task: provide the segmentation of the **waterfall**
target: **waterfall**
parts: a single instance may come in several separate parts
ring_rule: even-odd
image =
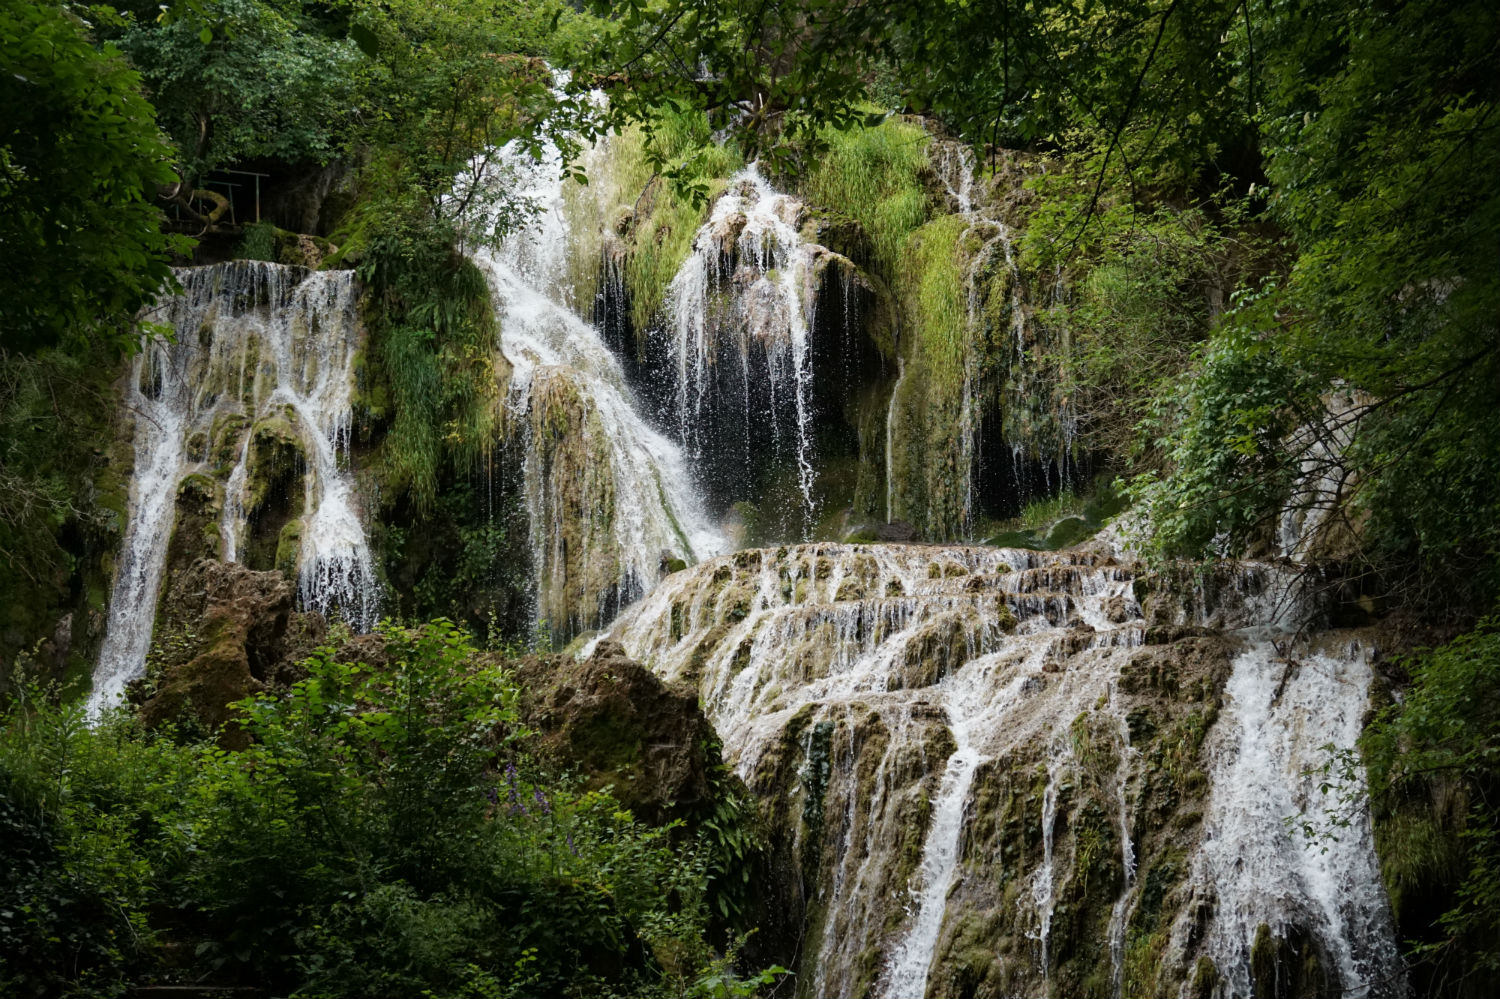
[[[728,459],[747,467],[765,457],[754,453],[762,439],[770,446],[772,462],[789,464],[801,499],[804,537],[811,529],[815,512],[813,451],[812,368],[809,339],[814,321],[814,302],[827,249],[803,240],[799,228],[806,210],[798,200],[774,190],[753,164],[735,175],[694,238],[691,253],[671,282],[666,295],[666,321],[651,332],[670,361],[675,382],[667,421],[700,468],[707,461]]]
[[[525,438],[524,483],[540,621],[555,629],[578,630],[597,627],[656,584],[666,562],[675,559],[690,563],[723,551],[727,545],[698,498],[695,477],[679,447],[641,418],[621,367],[594,326],[570,308],[569,242],[574,238],[565,207],[561,155],[550,145],[539,160],[512,146],[501,151],[506,182],[539,210],[533,220],[494,249],[478,249],[472,257],[487,277],[496,305],[502,353],[512,367],[507,403]],[[608,164],[602,146],[589,161],[601,170]]]
[[[1339,545],[1347,546],[1352,539],[1347,530],[1340,532],[1339,516],[1352,491],[1353,484],[1342,456],[1353,441],[1358,424],[1373,402],[1370,396],[1340,384],[1322,395],[1323,411],[1320,416],[1294,431],[1287,442],[1288,449],[1299,456],[1299,475],[1281,511],[1278,526],[1278,542],[1283,557],[1303,562],[1326,556]]]
[[[1400,962],[1374,859],[1368,816],[1353,816],[1336,841],[1308,844],[1288,819],[1319,813],[1317,780],[1304,772],[1322,762],[1320,746],[1353,747],[1372,675],[1363,649],[1297,652],[1298,669],[1284,676],[1267,652],[1312,612],[1298,606],[1292,574],[1269,565],[1237,565],[1144,608],[1135,596],[1164,585],[1102,541],[1087,549],[1049,553],[990,548],[823,544],[738,552],[673,576],[618,619],[607,634],[668,679],[695,683],[735,770],[762,801],[805,881],[800,994],[916,999],[974,988],[977,976],[1002,994],[1175,994],[1200,965],[1219,969],[1215,995],[1250,994],[1250,952],[1262,923],[1280,941],[1311,940],[1328,958],[1317,968],[1332,988],[1370,996],[1402,995]],[[827,786],[812,786],[810,760],[826,750]]]
[[[248,497],[256,475],[271,475],[271,465],[295,455],[296,469],[280,469],[290,481],[301,475],[301,496],[288,498],[302,509],[295,560],[301,606],[325,613],[339,612],[360,631],[373,626],[378,606],[378,587],[347,465],[354,385],[353,363],[362,342],[352,271],[316,272],[253,260],[176,270],[183,291],[161,303],[175,336],[171,341],[152,339],[132,362],[125,404],[134,417],[135,472],[131,484],[129,514],[89,707],[92,716],[120,701],[127,683],[143,671],[175,519],[178,487],[187,475],[202,474],[223,501],[216,550],[227,562],[241,558],[253,508],[267,496]]]
[[[1340,815],[1337,802],[1318,793],[1316,769],[1330,762],[1328,748],[1351,750],[1362,729],[1372,674],[1366,650],[1359,645],[1288,655],[1278,651],[1276,639],[1260,638],[1235,659],[1227,688],[1228,708],[1210,753],[1212,790],[1205,820],[1205,841],[1191,877],[1201,895],[1218,897],[1205,948],[1232,990],[1247,995],[1253,991],[1249,943],[1262,922],[1280,937],[1294,921],[1313,933],[1337,971],[1346,996],[1399,995],[1404,970],[1392,937],[1368,810],[1362,795]],[[1285,825],[1289,816],[1299,816],[1312,840]],[[1184,923],[1175,929],[1183,937],[1193,929]]]

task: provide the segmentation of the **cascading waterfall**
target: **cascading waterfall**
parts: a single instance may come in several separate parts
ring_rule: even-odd
[[[790,461],[803,504],[803,533],[810,531],[814,514],[810,337],[817,286],[827,250],[803,239],[799,229],[806,207],[792,197],[775,191],[753,164],[734,176],[694,239],[692,251],[668,287],[664,322],[654,331],[670,360],[676,383],[666,420],[701,468],[714,448],[730,446],[746,467],[755,459],[752,440],[768,426],[774,457]],[[731,400],[737,401],[736,412],[726,412]]]
[[[599,626],[655,584],[669,559],[692,563],[725,550],[724,538],[707,518],[681,450],[641,419],[619,363],[594,327],[569,308],[568,246],[572,234],[565,206],[561,156],[550,146],[539,160],[513,147],[502,151],[505,179],[540,210],[533,220],[493,250],[481,249],[472,256],[487,277],[498,311],[501,351],[510,364],[509,407],[526,434],[524,484],[538,594],[538,618],[553,627],[575,630]],[[602,148],[590,160],[597,169],[607,168]]]
[[[296,558],[300,602],[306,609],[341,614],[360,631],[373,626],[378,607],[378,587],[347,465],[354,384],[353,363],[362,341],[352,271],[317,272],[265,262],[240,261],[176,271],[183,293],[166,298],[161,309],[175,331],[174,341],[152,340],[133,361],[126,400],[135,420],[135,471],[131,486],[129,515],[89,706],[92,716],[120,701],[127,683],[141,673],[150,644],[180,484],[187,475],[200,474],[224,492],[218,549],[226,562],[240,559],[253,508],[267,496],[247,497],[257,472],[268,475],[269,453],[296,453],[302,480],[300,536]]]
[[[1365,799],[1342,803],[1317,793],[1318,780],[1310,774],[1331,762],[1329,748],[1352,750],[1363,726],[1371,674],[1367,651],[1360,646],[1283,654],[1276,637],[1257,637],[1235,660],[1227,688],[1229,706],[1210,752],[1210,791],[1204,841],[1191,876],[1200,893],[1217,898],[1205,945],[1232,992],[1252,995],[1252,969],[1247,944],[1263,923],[1281,937],[1294,925],[1315,936],[1321,959],[1332,963],[1347,996],[1401,995],[1404,972],[1392,935]],[[1173,931],[1184,939],[1196,929],[1184,920]],[[1295,815],[1306,829],[1288,830],[1286,822]]]
[[[1322,761],[1320,746],[1353,747],[1371,675],[1363,650],[1303,651],[1287,671],[1269,662],[1269,624],[1302,620],[1289,572],[1249,564],[1169,605],[1138,605],[1140,570],[1102,542],[1089,549],[1054,553],[970,547],[812,545],[736,553],[674,576],[620,618],[607,634],[668,679],[695,682],[736,773],[777,814],[802,870],[818,874],[800,888],[807,923],[800,993],[913,999],[975,987],[1011,995],[1176,993],[1194,973],[1216,995],[1250,995],[1250,952],[1263,923],[1276,940],[1310,939],[1328,957],[1319,967],[1330,987],[1369,997],[1402,995],[1400,962],[1374,861],[1368,816],[1354,816],[1323,855],[1286,821],[1318,809],[1317,781],[1304,772]],[[1162,767],[1201,768],[1199,801],[1163,784]]]

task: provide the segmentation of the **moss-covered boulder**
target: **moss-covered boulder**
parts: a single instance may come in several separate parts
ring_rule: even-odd
[[[556,761],[578,769],[590,788],[611,787],[616,798],[640,818],[655,824],[696,813],[711,794],[710,771],[718,762],[718,743],[712,728],[698,706],[696,692],[688,686],[664,683],[612,641],[601,641],[588,659],[580,661],[557,655],[523,660],[517,667],[523,722],[539,733],[539,746]]]
[[[311,625],[304,615],[294,615],[295,587],[280,572],[257,572],[240,565],[203,558],[173,578],[165,599],[146,679],[133,695],[141,704],[141,716],[148,725],[178,723],[203,732],[218,731],[230,717],[228,705],[260,691],[276,681],[280,667],[308,650],[306,641],[299,642]],[[242,743],[243,735],[231,727],[223,729],[220,740],[232,746]],[[295,628],[288,628],[294,616],[299,619]]]

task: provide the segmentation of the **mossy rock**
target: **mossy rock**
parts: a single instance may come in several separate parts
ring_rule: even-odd
[[[166,575],[186,569],[202,558],[218,558],[222,542],[219,530],[219,519],[223,511],[224,495],[223,484],[206,474],[193,474],[184,478],[178,485],[173,529],[169,539],[166,563]]]
[[[558,656],[529,658],[518,665],[515,673],[522,690],[522,721],[537,732],[545,756],[580,773],[588,789],[611,787],[616,798],[637,817],[656,824],[696,814],[713,796],[710,771],[718,762],[718,739],[697,704],[697,693],[687,686],[667,684],[626,655],[617,643],[604,639],[588,660],[582,662]]]
[[[296,577],[301,550],[303,523],[302,519],[293,519],[285,524],[279,533],[274,564],[274,568],[290,579]]]
[[[230,469],[238,462],[241,452],[244,432],[251,422],[244,414],[237,412],[219,413],[215,418],[210,433],[210,448],[207,458],[221,475],[227,476]]]
[[[236,729],[221,728],[230,718],[229,704],[264,689],[284,661],[296,655],[284,645],[295,595],[294,587],[278,573],[255,572],[240,565],[202,559],[175,576],[163,601],[157,631],[156,647],[172,646],[140,712],[147,725],[188,722],[197,731],[219,734],[220,741],[230,746],[243,746],[246,737]]]

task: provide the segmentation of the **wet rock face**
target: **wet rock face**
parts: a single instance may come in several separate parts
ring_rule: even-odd
[[[279,678],[286,662],[311,644],[306,640],[321,632],[321,618],[294,613],[296,585],[277,571],[255,571],[238,564],[202,559],[174,577],[164,603],[158,634],[156,675],[149,676],[140,715],[149,726],[174,721],[196,722],[209,732],[229,719],[228,704],[261,691]],[[222,738],[234,745],[242,738],[230,729]]]
[[[612,786],[615,797],[639,818],[657,824],[692,814],[710,795],[709,768],[717,762],[718,743],[712,728],[698,707],[696,691],[686,685],[665,683],[612,642],[601,642],[587,660],[577,662],[558,656],[526,660],[517,668],[523,723],[537,731],[543,751],[585,772],[590,788]]]
[[[1150,577],[1106,547],[1051,553],[972,547],[806,545],[737,553],[676,574],[619,620],[608,635],[669,679],[695,683],[729,761],[758,799],[780,873],[760,887],[787,916],[801,995],[918,996],[1323,995],[1357,981],[1385,981],[1371,995],[1401,995],[1399,962],[1375,867],[1367,816],[1357,815],[1320,854],[1285,819],[1301,814],[1319,836],[1327,833],[1311,769],[1324,757],[1323,744],[1352,745],[1366,704],[1369,657],[1348,639],[1293,649],[1287,633],[1230,630],[1310,617],[1276,566],[1242,565],[1205,577]]]
[[[163,314],[177,332],[172,341],[153,341],[135,358],[125,388],[127,406],[135,412],[133,479],[109,616],[89,706],[92,712],[115,704],[128,681],[140,675],[152,641],[159,596],[177,589],[176,577],[204,556],[244,563],[254,570],[279,567],[298,578],[300,604],[326,613],[337,609],[360,628],[374,625],[377,584],[348,472],[355,360],[364,339],[356,309],[357,289],[350,271],[314,272],[265,262],[240,260],[211,266],[178,269],[182,292],[162,300]]]

